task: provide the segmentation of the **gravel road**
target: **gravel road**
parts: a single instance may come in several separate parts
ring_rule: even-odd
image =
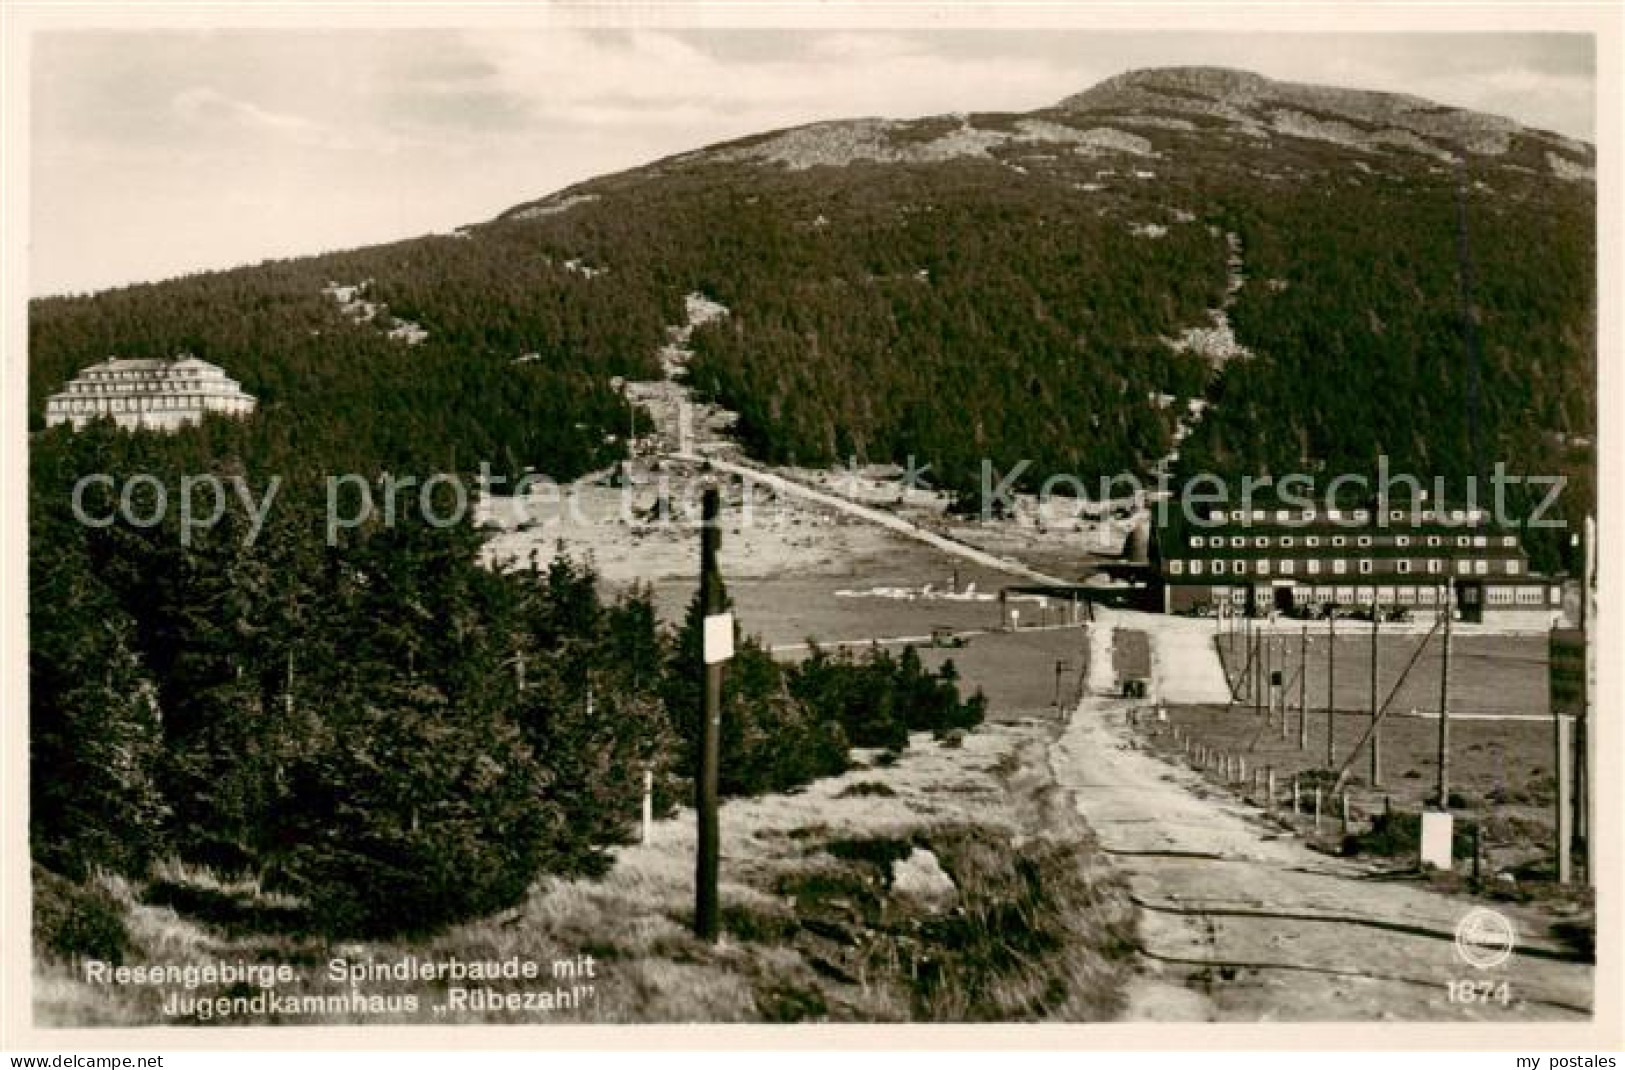
[[[1141,910],[1142,978],[1131,992],[1127,1017],[1133,1020],[1224,1021],[1480,1021],[1581,1020],[1590,1016],[1593,967],[1549,935],[1547,923],[1532,909],[1494,905],[1515,930],[1516,946],[1504,964],[1481,970],[1469,964],[1456,949],[1456,926],[1480,902],[1434,893],[1411,878],[1390,876],[1353,861],[1318,854],[1271,824],[1262,811],[1230,799],[1210,797],[1195,774],[1140,751],[1125,724],[1130,702],[1115,698],[1109,655],[1112,628],[1142,626],[1142,615],[1105,612],[1095,624],[1089,689],[1051,755],[1059,782],[1074,792],[1078,809],[1125,872]],[[1170,644],[1161,629],[1151,629],[1162,685],[1202,649],[1183,635]],[[1475,981],[1494,998],[1464,1001],[1451,982]]]

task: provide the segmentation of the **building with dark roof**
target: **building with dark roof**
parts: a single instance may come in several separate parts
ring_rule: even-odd
[[[1463,621],[1496,621],[1516,626],[1548,627],[1561,610],[1561,583],[1530,572],[1527,556],[1516,533],[1494,528],[1480,509],[1387,508],[1380,506],[1346,509],[1214,509],[1199,521],[1161,527],[1153,549],[1155,583],[1164,612],[1206,614],[1223,611],[1259,615],[1274,613],[1318,616],[1342,610],[1406,610],[1430,614],[1449,601]]]

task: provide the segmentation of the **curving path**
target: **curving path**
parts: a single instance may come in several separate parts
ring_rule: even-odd
[[[1072,586],[1075,582],[1044,573],[1015,560],[995,555],[919,526],[885,509],[855,502],[842,496],[818,489],[750,464],[692,453],[677,452],[668,455],[673,459],[698,464],[708,464],[714,469],[736,475],[785,494],[809,500],[896,532],[968,561],[1044,584]]]

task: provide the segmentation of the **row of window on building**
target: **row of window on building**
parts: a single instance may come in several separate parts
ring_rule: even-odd
[[[1294,604],[1351,605],[1430,606],[1443,604],[1448,598],[1443,588],[1425,585],[1384,587],[1371,585],[1343,586],[1299,584],[1292,587]],[[1485,588],[1485,602],[1493,606],[1544,606],[1549,601],[1555,605],[1561,601],[1561,589],[1536,585],[1505,586],[1491,585]],[[1249,588],[1243,585],[1214,586],[1210,590],[1212,602],[1242,605],[1249,600]]]
[[[1355,559],[1335,558],[1324,561],[1317,559],[1260,559],[1211,559],[1169,560],[1166,571],[1172,576],[1230,575],[1243,576],[1294,575],[1301,569],[1302,573],[1312,575],[1326,573],[1334,575],[1350,574],[1351,566],[1358,575],[1371,575],[1377,572],[1377,560],[1368,558]],[[1405,574],[1447,575],[1445,559],[1438,558],[1408,559],[1382,559],[1383,571]],[[1463,576],[1490,576],[1492,562],[1486,559],[1455,558],[1453,574]],[[1499,560],[1497,572],[1507,575],[1520,575],[1523,563],[1515,557]]]
[[[1323,510],[1307,508],[1299,510],[1279,509],[1275,510],[1255,509],[1216,510],[1208,516],[1213,520],[1229,520],[1239,522],[1311,523],[1321,520],[1362,524],[1372,522],[1373,511],[1363,508],[1348,510],[1334,508]],[[1483,522],[1487,515],[1483,509],[1437,509],[1413,511],[1395,508],[1387,512],[1389,522],[1404,523],[1430,524],[1434,523],[1475,524]]]
[[[1375,536],[1367,535],[1354,536],[1353,545],[1361,548],[1374,547],[1409,547],[1414,545],[1438,548],[1451,544],[1460,548],[1486,548],[1492,544],[1490,535],[1455,535],[1448,544],[1445,536],[1437,535],[1418,536],[1402,535]],[[1277,547],[1285,549],[1299,546],[1298,537],[1289,535],[1267,536],[1215,535],[1211,536],[1191,535],[1189,542],[1194,549],[1251,546],[1261,548]],[[1350,537],[1341,535],[1323,536],[1302,536],[1302,547],[1318,548],[1325,544],[1336,549],[1350,546]],[[1513,548],[1519,546],[1516,534],[1493,537],[1499,546]]]
[[[205,409],[210,408],[211,399],[223,402],[218,407],[225,411],[251,408],[252,399],[221,394],[187,394],[158,397],[64,398],[59,396],[50,400],[52,411],[94,413]]]
[[[218,371],[212,373],[202,370],[146,369],[129,371],[85,370],[81,376],[81,381],[101,383],[118,382],[168,382],[201,381],[219,378]]]
[[[1333,587],[1329,585],[1299,584],[1292,588],[1292,602],[1296,605],[1370,605],[1374,602],[1383,605],[1443,605],[1448,598],[1443,587],[1375,587],[1369,584],[1356,587]],[[1563,590],[1528,584],[1519,587],[1484,587],[1484,601],[1490,605],[1518,605],[1543,607],[1549,599],[1553,606],[1562,601]],[[1233,587],[1212,587],[1211,596],[1213,601],[1244,605],[1248,599],[1248,588]]]
[[[105,382],[99,379],[80,379],[68,383],[60,394],[79,394],[101,396],[148,393],[157,390],[172,393],[202,393],[233,392],[239,388],[235,382],[218,378],[153,376],[131,381]]]

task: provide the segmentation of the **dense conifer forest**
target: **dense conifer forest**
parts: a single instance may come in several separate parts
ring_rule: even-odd
[[[150,473],[175,483],[215,426],[170,437],[129,435],[100,427],[37,441],[31,476],[31,816],[35,862],[53,874],[81,879],[98,870],[137,876],[168,857],[231,874],[246,872],[312,906],[309,927],[338,935],[422,930],[512,904],[538,875],[601,872],[607,847],[627,841],[639,812],[643,771],[654,773],[661,811],[689,798],[698,726],[698,611],[679,629],[661,627],[644,592],[604,602],[591,569],[566,557],[504,573],[477,563],[482,535],[470,525],[435,527],[408,509],[394,525],[375,522],[328,543],[317,488],[290,484],[255,539],[241,510],[184,543],[173,510],[163,524],[85,527],[72,516],[67,490],[80,472]],[[928,672],[913,653],[815,658],[787,669],[747,638],[727,677],[723,739],[726,795],[779,791],[846,769],[850,746],[906,749],[909,731],[951,732],[982,721],[983,699],[961,697],[952,665]],[[98,519],[114,514],[114,492],[99,485],[84,496],[84,512]],[[222,457],[222,475],[241,462]]]

